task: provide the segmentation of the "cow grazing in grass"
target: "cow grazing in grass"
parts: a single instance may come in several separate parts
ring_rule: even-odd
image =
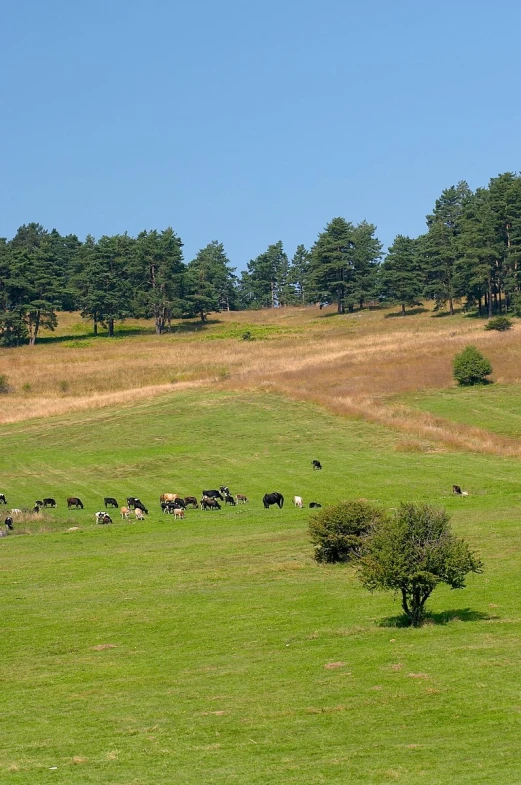
[[[317,460],[313,460],[312,463],[313,469],[316,470],[321,470],[322,468],[321,462]]]
[[[84,507],[83,503],[81,501],[78,497],[68,497],[67,500],[67,506],[69,510],[72,507],[79,508],[83,509]]]
[[[295,495],[293,498],[293,502],[296,508],[303,508],[303,501],[301,496],[299,496]]]
[[[230,506],[235,506],[236,504],[236,502],[233,496],[232,497],[229,493],[225,495],[224,499],[225,501],[225,505],[228,504],[232,505]]]
[[[44,504],[43,500],[36,500],[34,504],[34,506],[43,507],[44,505]]]
[[[230,495],[231,495],[228,486],[222,485],[220,487],[220,491],[223,496]]]
[[[174,515],[175,519],[183,519],[185,518],[185,514],[184,509],[180,508],[175,508],[174,511]]]
[[[116,508],[119,506],[115,498],[111,497],[105,497],[104,500],[104,506],[107,507],[111,506]]]
[[[11,516],[7,516],[4,521],[4,524],[7,530],[14,530],[13,519]]]
[[[35,506],[33,508],[32,512],[38,514],[40,511],[40,505],[39,507],[36,503]]]
[[[45,509],[47,507],[56,508],[57,504],[54,498],[44,498],[43,501],[42,505]]]
[[[184,498],[185,506],[185,507],[192,506],[192,508],[197,509],[198,507],[198,502],[195,496],[188,496]]]
[[[468,496],[468,492],[467,491],[463,491],[460,486],[456,485],[453,485],[453,494],[459,495],[464,497]]]
[[[104,524],[108,524],[112,523],[112,520],[106,511],[98,511],[100,512],[96,512],[95,517],[96,523],[104,525]]]
[[[144,512],[140,507],[136,507],[134,511],[136,519],[139,520],[144,520]]]
[[[275,504],[281,509],[284,503],[284,499],[283,495],[277,492],[269,493],[265,494],[263,498],[263,504],[265,509],[269,509],[270,506]]]
[[[315,502],[310,502],[309,504],[309,508],[320,508],[323,506],[319,503]]]
[[[172,502],[180,498],[178,494],[170,493],[164,493],[160,495],[160,504],[163,503],[168,502]]]
[[[7,504],[6,497],[4,493],[0,493],[0,504]]]
[[[236,496],[236,500],[237,504],[246,503],[248,502],[248,499],[246,495],[242,494],[237,494]]]
[[[139,508],[146,514],[148,514],[148,510],[142,502],[136,497],[127,497],[127,503],[128,507],[135,510]]]
[[[129,515],[131,511],[129,507],[125,506],[122,506],[120,510],[122,520],[123,519],[128,519]]]
[[[218,503],[217,499],[204,496],[203,497],[200,502],[201,510],[205,511],[210,510],[221,509],[221,505]]]
[[[224,501],[224,499],[220,491],[215,489],[211,489],[213,490],[204,490],[203,489],[202,494],[203,499],[204,497],[212,499],[219,499],[220,501]]]

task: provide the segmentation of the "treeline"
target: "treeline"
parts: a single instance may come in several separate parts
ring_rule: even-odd
[[[398,234],[382,261],[382,247],[373,224],[364,221],[356,225],[341,217],[333,218],[310,249],[300,244],[290,260],[280,240],[250,262],[239,277],[230,265],[222,243],[214,241],[200,250],[194,259],[185,264],[182,241],[172,229],[146,231],[133,238],[127,234],[80,240],[74,235],[63,236],[55,229],[48,231],[37,222],[21,226],[12,240],[0,239],[0,342],[4,347],[36,342],[40,328],[55,328],[59,310],[76,310],[92,321],[95,335],[100,324],[113,336],[115,322],[131,317],[153,318],[158,335],[169,330],[172,319],[197,316],[204,322],[213,311],[335,303],[340,314],[376,301],[401,306],[403,314],[424,296],[435,300],[436,308],[448,308],[452,314],[457,300],[487,316],[503,312],[521,312],[520,254],[521,250],[521,175],[506,173],[492,179],[487,187],[472,191],[464,181],[443,191],[427,220],[427,231],[417,239]]]

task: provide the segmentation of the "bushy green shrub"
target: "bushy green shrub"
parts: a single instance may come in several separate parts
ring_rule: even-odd
[[[315,559],[319,562],[325,563],[346,562],[358,557],[362,551],[364,539],[386,516],[383,511],[367,502],[361,501],[343,501],[338,504],[325,507],[311,516],[309,530],[311,540],[315,547]]]
[[[455,356],[453,363],[453,375],[460,386],[469,386],[479,384],[483,384],[488,381],[486,377],[492,373],[492,367],[488,359],[483,356],[476,347],[472,345],[468,345],[461,353]]]
[[[508,330],[512,328],[513,324],[512,320],[505,316],[498,316],[493,318],[489,319],[485,326],[485,330],[491,330],[504,331]]]

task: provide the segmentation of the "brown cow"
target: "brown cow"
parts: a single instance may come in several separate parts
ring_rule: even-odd
[[[175,501],[178,498],[180,498],[178,494],[168,493],[164,493],[160,495],[160,503],[171,502]]]
[[[198,509],[198,503],[196,497],[192,496],[188,496],[184,498],[185,506],[187,506],[191,505],[194,509]]]
[[[248,499],[246,495],[242,494],[237,494],[236,496],[236,500],[237,504],[242,503],[247,503],[248,501]]]
[[[121,518],[124,519],[128,519],[130,512],[131,512],[129,508],[125,506],[123,506],[120,511],[121,513]]]

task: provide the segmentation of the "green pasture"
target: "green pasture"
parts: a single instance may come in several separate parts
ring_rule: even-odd
[[[254,785],[337,783],[466,783],[518,783],[521,775],[517,746],[520,730],[520,555],[521,467],[518,461],[445,451],[405,452],[399,435],[362,421],[338,418],[312,406],[264,394],[174,393],[133,407],[97,411],[4,427],[0,435],[0,485],[11,507],[30,507],[38,497],[54,496],[60,505],[37,521],[18,525],[15,535],[0,539],[0,563],[2,592],[0,782],[147,785],[198,783]],[[485,561],[486,573],[470,577],[465,591],[436,590],[431,600],[429,621],[421,630],[400,627],[399,604],[391,595],[366,593],[357,582],[352,567],[315,565],[306,530],[310,511],[291,507],[294,493],[323,504],[345,498],[367,498],[389,508],[406,499],[443,504],[452,512],[454,529],[468,540]],[[159,493],[168,491],[194,495],[224,483],[250,497],[250,504],[217,512],[187,511],[185,520],[176,522],[159,511]],[[113,526],[96,526],[94,516],[108,494],[122,503],[128,494],[139,496],[151,510],[146,522],[122,522],[115,510]],[[278,489],[287,497],[283,510],[262,508],[262,494]],[[86,509],[66,511],[65,498],[80,495]],[[453,482],[469,490],[468,499],[451,496]],[[311,470],[313,458],[322,460],[323,472]]]

